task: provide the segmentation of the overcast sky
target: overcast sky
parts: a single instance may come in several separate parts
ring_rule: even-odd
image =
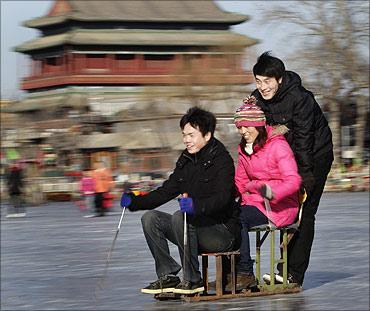
[[[46,15],[51,6],[53,1],[44,0],[40,1],[26,0],[28,1],[8,0],[1,0],[1,99],[17,99],[23,94],[19,89],[19,81],[24,74],[28,63],[26,59],[22,54],[13,52],[13,48],[20,44],[38,37],[38,31],[33,29],[28,28],[21,26],[22,22],[36,17]],[[250,16],[251,20],[239,25],[233,27],[233,30],[251,37],[261,40],[261,43],[255,46],[253,52],[257,55],[267,50],[272,50],[275,55],[283,59],[287,52],[279,44],[280,40],[285,33],[284,27],[276,28],[267,27],[260,23],[260,17],[262,12],[270,6],[269,1],[217,1],[215,2],[223,9],[230,12],[235,12],[245,14]],[[249,67],[253,65],[256,59],[250,59],[250,63],[245,64]]]

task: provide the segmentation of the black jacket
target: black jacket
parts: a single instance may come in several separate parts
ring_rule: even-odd
[[[284,124],[290,129],[285,136],[295,155],[300,175],[303,179],[303,182],[313,176],[313,168],[315,159],[327,153],[333,153],[332,134],[327,121],[319,105],[316,101],[313,94],[303,87],[299,75],[287,70],[283,76],[282,84],[273,98],[269,100],[264,100],[257,89],[252,93],[258,100],[261,107],[265,113],[268,125]]]
[[[238,235],[239,225],[239,210],[234,199],[235,194],[234,181],[235,170],[232,158],[222,143],[213,137],[207,145],[202,148],[198,153],[191,155],[185,149],[177,161],[175,170],[163,184],[162,186],[145,195],[133,197],[130,209],[141,209],[139,210],[153,209],[175,198],[181,194],[186,193],[193,199],[195,210],[195,214],[188,217],[189,223],[199,226],[205,226],[222,223],[226,225],[232,234]]]

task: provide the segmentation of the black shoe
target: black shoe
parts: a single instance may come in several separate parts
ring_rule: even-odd
[[[173,291],[173,293],[184,294],[192,294],[200,292],[203,292],[204,290],[203,280],[202,279],[197,282],[192,282],[184,280],[179,284],[177,285]]]
[[[161,277],[156,281],[151,283],[146,287],[141,289],[142,294],[143,293],[153,294],[168,293],[172,293],[177,285],[181,282],[180,281],[179,277],[175,276],[172,276],[166,275]]]

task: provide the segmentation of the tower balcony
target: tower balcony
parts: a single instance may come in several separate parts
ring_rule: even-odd
[[[202,74],[186,73],[177,74],[163,71],[161,72],[153,71],[124,73],[126,74],[91,70],[90,72],[58,72],[34,76],[23,78],[21,84],[21,89],[26,91],[35,89],[71,85],[157,85],[161,85],[202,84],[248,84],[253,82],[253,76],[250,72],[242,71],[234,73],[206,73]]]
[[[21,84],[21,89],[26,91],[44,88],[72,85],[177,85],[184,84],[188,85],[207,84],[248,84],[253,82],[253,77],[250,72],[243,70],[239,59],[221,57],[216,55],[212,56],[155,55],[114,55],[94,54],[90,55],[72,54],[67,54],[62,57],[56,58],[48,58],[40,60],[32,60],[31,65],[30,76],[23,78]]]

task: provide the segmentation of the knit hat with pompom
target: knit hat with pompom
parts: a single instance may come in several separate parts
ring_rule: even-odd
[[[266,119],[264,113],[261,108],[257,105],[257,101],[255,97],[251,96],[244,100],[243,105],[237,109],[234,115],[234,122],[237,127],[245,126],[246,127],[251,127],[266,126]]]

